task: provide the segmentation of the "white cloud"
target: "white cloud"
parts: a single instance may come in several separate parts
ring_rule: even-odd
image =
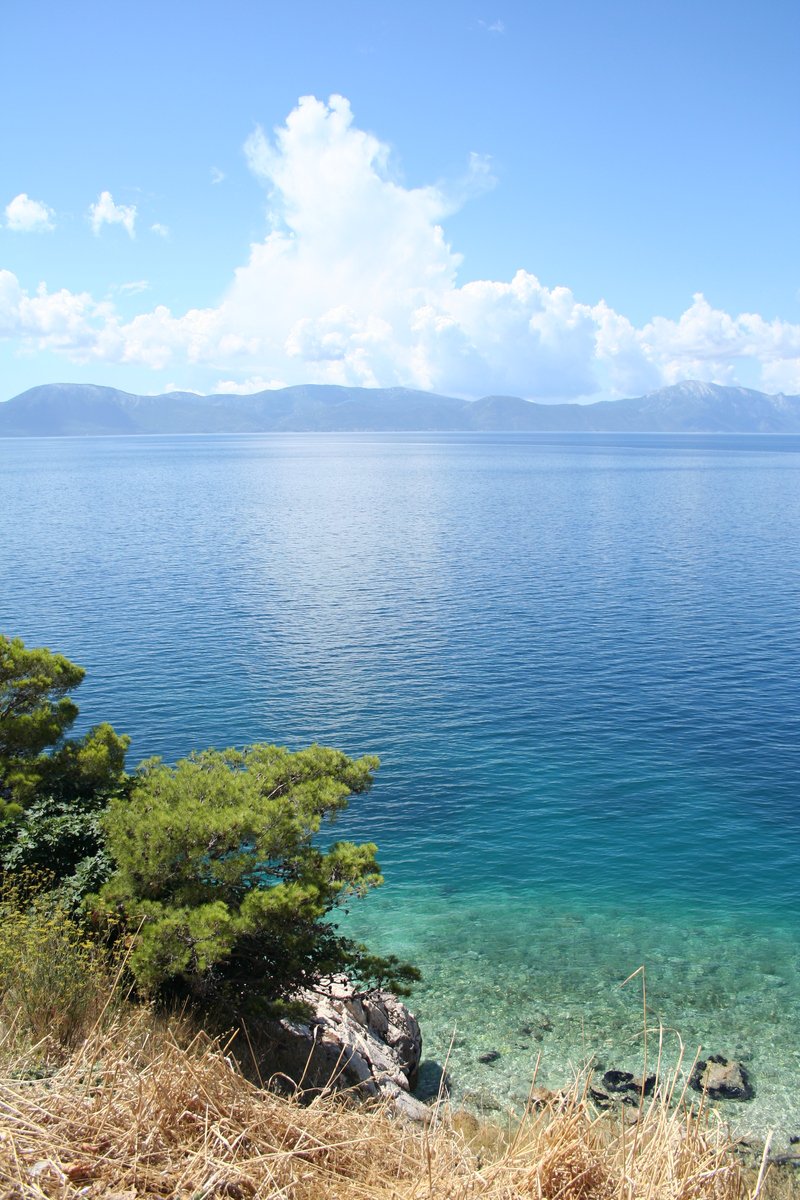
[[[273,379],[268,379],[258,376],[253,376],[241,381],[229,380],[219,380],[213,385],[211,392],[247,395],[270,389],[278,389],[287,386],[283,380]]]
[[[215,166],[212,166],[211,171],[211,181],[214,186],[222,182],[226,177],[225,172]]]
[[[8,270],[0,270],[0,333],[20,339],[23,346],[64,351],[79,360],[83,356],[92,356],[98,332],[113,319],[113,310],[109,304],[94,301],[88,293],[72,293],[65,289],[50,293],[42,283],[33,295],[22,289],[15,275]]]
[[[25,193],[21,193],[12,199],[5,208],[6,224],[9,229],[16,232],[44,232],[53,230],[55,226],[53,221],[54,211],[41,201],[33,200]]]
[[[99,235],[101,229],[104,224],[121,224],[132,239],[135,235],[134,227],[137,215],[136,205],[117,205],[109,191],[103,191],[96,202],[89,206],[89,218],[92,229],[95,235]]]
[[[150,226],[151,231],[162,238],[167,239],[170,235],[169,227],[161,223],[155,223]]]
[[[123,294],[135,295],[143,292],[149,290],[151,284],[146,280],[136,280],[113,286],[111,290]]]
[[[800,390],[800,325],[716,309],[700,294],[677,320],[655,317],[640,328],[604,303],[584,304],[566,287],[548,287],[529,272],[519,271],[509,280],[457,280],[462,257],[449,245],[441,224],[470,190],[467,185],[408,187],[392,174],[388,146],[354,125],[348,101],[335,95],[328,103],[305,97],[271,137],[258,128],[244,146],[248,164],[267,189],[267,235],[254,245],[217,306],[176,315],[161,305],[126,321],[112,308],[66,292],[26,295],[12,275],[0,290],[0,327],[27,347],[55,347],[76,361],[91,360],[169,368],[209,390],[247,391],[301,381],[414,386],[471,396],[500,391],[548,401],[637,394],[681,378],[756,383],[767,389]],[[465,178],[479,188],[492,179],[487,160],[473,158]],[[103,211],[120,213],[109,193],[102,193]]]

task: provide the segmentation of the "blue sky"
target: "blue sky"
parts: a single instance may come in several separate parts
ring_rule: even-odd
[[[0,93],[0,400],[41,382],[68,380],[104,383],[130,390],[245,390],[308,381],[424,387],[464,396],[504,391],[542,400],[587,400],[634,394],[686,377],[800,393],[800,82],[800,5],[794,0],[768,2],[563,0],[474,3],[316,3],[141,1],[134,5],[6,0],[1,18],[6,52]]]

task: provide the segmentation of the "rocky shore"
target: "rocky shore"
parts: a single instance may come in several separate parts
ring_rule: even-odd
[[[422,1048],[422,1039],[418,1022],[407,1006],[389,991],[382,989],[359,992],[343,976],[326,981],[319,991],[301,993],[297,998],[310,1006],[311,1014],[306,1020],[282,1020],[271,1024],[267,1031],[270,1065],[279,1083],[281,1074],[304,1095],[311,1096],[333,1090],[348,1093],[361,1100],[386,1100],[397,1114],[415,1121],[428,1121],[432,1110],[411,1094],[417,1082]]]
[[[417,1122],[429,1122],[434,1110],[412,1094],[418,1082],[423,1040],[418,1021],[406,1005],[388,990],[357,991],[343,976],[327,981],[319,992],[303,992],[298,998],[308,1005],[311,1013],[305,1020],[282,1020],[271,1024],[268,1031],[269,1059],[275,1082],[283,1076],[287,1084],[309,1098],[334,1091],[349,1094],[360,1101],[386,1101],[396,1115]],[[688,1077],[688,1093],[712,1102],[725,1101],[745,1105],[756,1096],[754,1083],[745,1063],[716,1054],[695,1063]],[[617,1109],[627,1122],[636,1121],[641,1101],[653,1095],[658,1082],[654,1074],[638,1077],[631,1072],[614,1067],[596,1071],[587,1089],[590,1100],[599,1109]],[[791,1137],[785,1147],[768,1150],[768,1161],[777,1167],[800,1168],[800,1137]],[[529,1098],[534,1105],[557,1104],[560,1096],[568,1093],[537,1086]],[[737,1144],[744,1156],[758,1161],[764,1152],[764,1141],[741,1138]],[[466,1091],[462,1100],[484,1110],[502,1110],[500,1102],[487,1102],[488,1095]],[[502,1056],[499,1050],[485,1050],[477,1058],[484,1066],[500,1062]]]

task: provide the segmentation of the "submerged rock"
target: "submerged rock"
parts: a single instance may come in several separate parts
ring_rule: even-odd
[[[617,1092],[629,1090],[635,1085],[635,1078],[632,1073],[615,1069],[610,1069],[603,1074],[603,1084],[608,1090]]]
[[[609,1108],[613,1103],[613,1099],[612,1095],[601,1088],[596,1086],[590,1086],[589,1090],[589,1094],[592,1100],[601,1108]]]
[[[311,1007],[311,1015],[302,1021],[285,1019],[271,1023],[262,1031],[267,1040],[270,1069],[292,1083],[303,1096],[311,1096],[327,1091],[346,1092],[361,1100],[388,1099],[397,1113],[416,1121],[428,1121],[432,1110],[410,1094],[417,1081],[423,1039],[416,1018],[394,994],[383,989],[359,992],[343,977],[327,981],[319,992],[304,991],[297,997]]]
[[[498,1099],[491,1092],[486,1089],[480,1089],[478,1090],[468,1090],[464,1091],[462,1099],[465,1104],[481,1111],[487,1111],[494,1112],[502,1110],[502,1105]]]
[[[655,1073],[639,1079],[630,1072],[612,1068],[605,1071],[600,1084],[591,1084],[589,1091],[591,1098],[601,1107],[606,1108],[616,1103],[628,1106],[638,1106],[642,1098],[652,1095],[657,1081]]]
[[[656,1083],[656,1074],[651,1074],[643,1078],[638,1078],[629,1072],[614,1069],[610,1069],[603,1074],[603,1086],[611,1091],[635,1094],[637,1098],[643,1096],[649,1096],[653,1093]]]
[[[704,1092],[712,1099],[725,1099],[743,1101],[751,1100],[755,1094],[755,1090],[750,1080],[745,1066],[739,1061],[726,1059],[718,1054],[696,1063],[689,1080],[691,1087],[700,1092]]]

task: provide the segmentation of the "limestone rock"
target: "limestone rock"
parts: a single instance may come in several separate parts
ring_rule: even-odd
[[[301,1094],[309,1096],[332,1090],[348,1093],[358,1099],[387,1099],[398,1114],[416,1121],[428,1120],[432,1111],[409,1093],[417,1082],[421,1053],[422,1040],[417,1019],[398,998],[382,988],[359,993],[343,976],[325,981],[319,991],[305,991],[297,997],[312,1008],[311,1017],[301,1021],[284,1019],[270,1023],[261,1032],[267,1041],[269,1066],[279,1083],[281,1078],[292,1083]]]

